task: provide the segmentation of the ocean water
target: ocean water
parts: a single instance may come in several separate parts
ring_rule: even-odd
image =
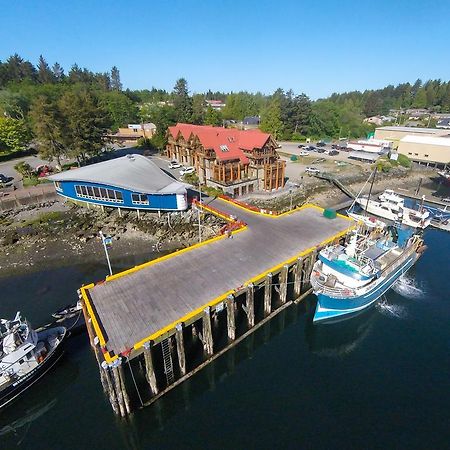
[[[376,306],[356,317],[336,324],[312,326],[311,317],[315,304],[313,295],[300,305],[288,308],[233,349],[151,406],[137,411],[127,421],[116,418],[102,390],[97,367],[86,336],[82,334],[69,341],[66,355],[57,367],[18,401],[0,412],[0,449],[266,449],[281,448],[304,449],[404,449],[447,449],[450,444],[450,233],[427,229],[425,237],[428,249],[416,265]],[[101,279],[107,272],[106,263],[76,265],[0,279],[1,317],[12,317],[18,309],[35,325],[47,322],[50,312],[76,300],[76,290],[81,284]],[[133,260],[112,261],[114,266],[124,268],[140,262],[145,256],[138,256]]]

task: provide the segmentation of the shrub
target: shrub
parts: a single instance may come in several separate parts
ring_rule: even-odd
[[[411,161],[406,155],[400,154],[399,153],[397,161],[399,165],[406,168],[410,168],[411,166]]]
[[[196,173],[191,173],[193,174],[187,174],[183,176],[184,181],[192,185],[197,186],[199,183],[199,178]]]
[[[20,162],[14,166],[14,169],[24,177],[29,177],[32,175],[33,171],[32,167],[27,163],[25,162]]]

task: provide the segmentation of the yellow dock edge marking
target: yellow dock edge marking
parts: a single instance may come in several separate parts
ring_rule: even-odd
[[[166,326],[149,336],[134,344],[133,348],[136,350],[142,347],[144,343],[156,339],[174,328],[179,323],[185,322],[202,312],[205,308],[215,306],[236,291],[232,289],[223,294]],[[106,277],[105,282],[108,282],[150,266],[186,252],[226,238],[223,234],[222,236],[217,236],[205,241],[185,248],[116,274]],[[314,246],[307,249],[301,252],[295,256],[265,271],[245,282],[243,286],[259,281],[269,273],[274,272],[280,269],[285,265],[294,262],[298,257],[305,256],[313,251],[320,246],[326,245],[336,239],[345,235],[351,230],[355,228],[354,224],[343,231],[338,233]],[[100,345],[106,348],[106,343],[100,327],[86,292],[86,290],[93,288],[95,283],[81,287],[81,293],[90,314],[95,331],[99,339]],[[313,204],[306,204],[285,213],[276,216],[258,212],[247,209],[230,201],[220,198],[220,200],[231,203],[233,205],[250,212],[272,218],[278,218],[306,208],[314,208],[322,211],[325,209]],[[108,351],[102,355],[108,363],[114,361],[118,356],[111,357]],[[244,226],[239,229],[232,232],[233,235],[246,230],[249,226]],[[219,213],[203,205],[200,206],[210,210],[214,215]],[[345,219],[354,222],[351,218],[338,214],[338,216]]]

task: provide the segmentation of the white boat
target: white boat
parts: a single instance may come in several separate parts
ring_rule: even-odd
[[[28,321],[21,318],[19,311],[13,320],[1,319],[0,336],[0,408],[4,407],[30,387],[37,381],[49,370],[53,367],[63,354],[64,350],[63,343],[67,335],[66,327],[58,327],[48,328],[38,331],[33,330]]]
[[[383,221],[379,220],[372,216],[367,216],[360,214],[359,214],[352,212],[347,212],[347,215],[355,220],[359,222],[361,222],[367,227],[371,229],[379,228],[380,229],[384,229],[386,225]]]
[[[420,210],[416,210],[406,207],[404,203],[404,199],[391,190],[386,190],[379,196],[379,200],[371,200],[370,198],[364,197],[357,198],[356,201],[364,210],[373,215],[409,226],[413,228],[419,228],[424,229],[430,225],[432,217],[429,211],[424,208],[420,208]]]

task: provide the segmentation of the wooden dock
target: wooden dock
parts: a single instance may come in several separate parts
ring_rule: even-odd
[[[145,355],[146,375],[152,396],[157,396],[175,382],[175,377],[182,378],[188,375],[184,340],[198,335],[204,348],[205,361],[213,357],[215,350],[211,317],[221,314],[226,316],[228,341],[236,340],[236,312],[238,308],[237,298],[241,295],[246,299],[239,303],[245,312],[249,329],[255,326],[255,287],[265,291],[260,303],[266,320],[276,308],[286,304],[289,284],[293,284],[293,297],[297,298],[304,293],[315,256],[320,248],[345,236],[354,223],[343,215],[331,220],[324,217],[322,209],[310,204],[278,216],[251,211],[229,201],[217,199],[203,207],[231,220],[245,222],[245,226],[233,232],[231,236],[223,235],[109,277],[103,282],[82,287],[80,291],[90,328],[91,342],[95,349],[99,365],[105,369],[102,378],[114,409],[126,416],[127,408],[114,407],[114,400],[120,406],[118,392],[126,385],[116,367],[122,356],[128,360]],[[164,383],[158,382],[155,364],[163,364]],[[191,325],[192,329],[187,337],[185,328]]]

